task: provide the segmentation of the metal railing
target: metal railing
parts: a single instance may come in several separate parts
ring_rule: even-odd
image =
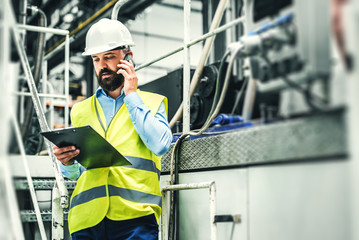
[[[163,200],[162,204],[161,227],[161,235],[162,235],[161,239],[163,240],[168,239],[167,233],[165,229],[166,229],[167,207],[167,197],[166,192],[171,191],[188,190],[208,188],[209,189],[210,213],[210,226],[211,232],[210,236],[211,236],[210,240],[215,240],[217,236],[217,228],[215,220],[216,210],[216,188],[215,183],[216,182],[212,181],[210,182],[192,183],[188,184],[184,184],[168,185],[163,187],[162,190]]]
[[[30,95],[34,104],[35,109],[40,125],[42,131],[49,131],[50,129],[46,121],[46,120],[40,99],[40,97],[57,97],[65,99],[65,127],[68,126],[68,121],[69,111],[68,107],[69,103],[69,59],[70,55],[69,40],[69,32],[65,30],[53,29],[49,28],[16,24],[15,16],[11,5],[9,1],[5,1],[5,11],[9,16],[6,18],[9,24],[9,32],[12,31],[14,40],[26,78],[30,92],[31,93],[17,93],[21,95]],[[64,35],[66,36],[65,47],[65,96],[46,94],[39,95],[36,88],[33,77],[20,34],[20,30],[43,32]],[[58,163],[52,149],[52,144],[46,140],[45,140],[50,157],[51,155],[52,165],[55,173],[56,185],[54,189],[54,197],[53,201],[57,206],[55,215],[60,219],[52,221],[58,223],[55,233],[57,237],[52,239],[63,239],[64,234],[63,227],[63,208],[68,207],[68,193],[64,183],[64,179],[60,171]],[[40,231],[41,239],[47,239],[34,187],[29,169],[18,123],[13,110],[11,108],[10,112],[21,154],[23,160],[32,201],[35,210]],[[58,226],[60,226],[60,232]]]

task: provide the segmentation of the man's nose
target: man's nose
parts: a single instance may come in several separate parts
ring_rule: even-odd
[[[99,66],[101,69],[108,68],[106,61],[105,61],[102,59],[100,59]]]

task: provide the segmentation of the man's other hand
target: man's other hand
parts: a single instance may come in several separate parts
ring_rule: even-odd
[[[67,165],[71,165],[74,163],[74,159],[73,158],[77,156],[80,152],[81,151],[74,146],[63,147],[61,148],[54,146],[54,154],[56,157],[62,164]]]

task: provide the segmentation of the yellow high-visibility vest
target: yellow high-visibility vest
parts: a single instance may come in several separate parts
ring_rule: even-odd
[[[112,220],[126,220],[154,214],[158,223],[161,212],[161,208],[162,198],[159,184],[159,180],[161,169],[161,158],[153,154],[144,144],[135,130],[131,121],[127,107],[123,104],[114,117],[107,128],[105,116],[100,104],[95,96],[94,96],[74,105],[71,111],[71,120],[73,126],[78,127],[90,125],[132,163],[132,166],[97,168],[85,171],[79,178],[71,198],[70,209],[68,216],[69,230],[70,234],[77,231],[97,225],[100,222],[106,217]],[[167,112],[167,98],[160,95],[138,90],[137,92],[147,107],[151,110],[151,114],[155,116],[160,106],[161,102],[164,102]]]

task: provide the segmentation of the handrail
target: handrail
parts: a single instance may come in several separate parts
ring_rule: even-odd
[[[194,189],[198,189],[209,188],[210,213],[210,218],[211,240],[216,240],[217,236],[217,228],[215,220],[216,208],[216,188],[215,181],[210,181],[212,182],[205,182],[195,183],[183,184],[169,185],[165,186],[162,188],[163,200],[162,205],[161,228],[162,240],[168,239],[166,237],[166,232],[164,231],[165,227],[164,227],[166,219],[167,201],[166,196],[166,192],[169,191],[189,190]]]
[[[16,29],[16,22],[14,13],[12,8],[10,7],[9,12],[10,16],[8,20],[9,20],[13,27],[12,29],[15,43],[26,78],[30,91],[32,94],[32,99],[34,103],[35,110],[39,121],[40,127],[42,131],[49,131],[50,129],[47,124],[44,112],[42,108],[41,104],[34,81],[24,47],[22,44],[19,33]],[[49,141],[45,140],[47,147],[49,153],[52,160],[52,165],[55,172],[55,177],[58,184],[59,190],[61,194],[61,206],[65,208],[68,206],[68,193],[64,183],[64,179],[60,171],[57,159],[53,153],[52,145]],[[65,60],[65,88],[68,83],[66,85],[66,81],[68,81],[69,59]],[[69,43],[67,40],[67,51],[65,51],[65,57],[69,58]],[[66,89],[65,92],[66,95]]]
[[[189,0],[185,0],[184,3],[184,39],[183,41],[185,46],[184,51],[183,58],[184,56],[183,73],[183,103],[185,107],[184,106],[183,113],[183,132],[187,132],[190,131],[190,95],[189,91],[190,87],[190,49],[187,45],[187,42],[191,41],[190,40],[190,18],[191,4],[190,6],[191,1]]]

